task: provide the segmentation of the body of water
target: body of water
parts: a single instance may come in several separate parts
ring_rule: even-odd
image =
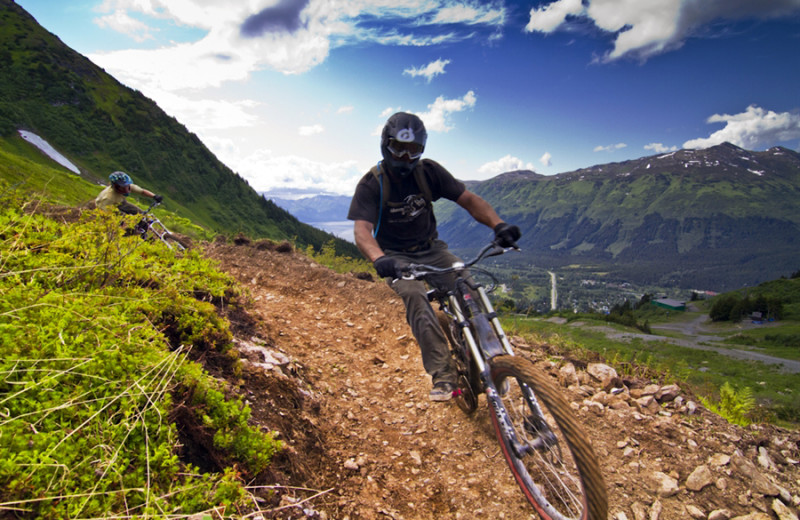
[[[348,220],[344,221],[316,222],[309,222],[307,224],[335,235],[337,237],[354,243],[353,222]]]

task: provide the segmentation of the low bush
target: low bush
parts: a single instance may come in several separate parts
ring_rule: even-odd
[[[227,320],[220,317],[212,303],[236,298],[238,291],[233,281],[194,251],[177,254],[162,244],[124,236],[124,217],[100,211],[86,211],[78,222],[65,225],[36,212],[36,202],[5,188],[0,193],[0,376],[0,508],[26,518],[83,518],[188,515],[204,511],[245,507],[243,478],[261,473],[282,444],[271,436],[249,426],[250,409],[239,400],[226,398],[224,383],[210,375],[186,354],[200,348],[230,359],[230,368],[235,369]],[[186,406],[201,425],[213,434],[214,446],[230,465],[205,474],[179,458],[179,433],[171,418],[176,403]]]

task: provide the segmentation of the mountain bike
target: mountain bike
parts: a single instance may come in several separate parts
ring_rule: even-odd
[[[508,466],[526,498],[543,520],[607,520],[607,500],[606,489],[599,465],[591,446],[566,401],[544,373],[538,370],[530,360],[516,356],[488,296],[500,284],[489,271],[474,265],[483,259],[502,254],[518,248],[503,248],[493,242],[482,248],[474,259],[445,268],[421,264],[410,264],[402,269],[403,279],[424,280],[429,287],[428,300],[439,304],[458,375],[457,387],[453,395],[458,406],[467,414],[472,414],[478,407],[480,393],[485,394],[494,431]],[[473,275],[487,276],[491,281],[488,286],[476,282]]]
[[[171,241],[181,251],[187,249],[166,227],[159,219],[152,214],[152,210],[161,203],[153,201],[145,212],[141,216],[141,218],[133,228],[132,233],[146,240],[151,239],[156,239],[160,240],[172,249]]]

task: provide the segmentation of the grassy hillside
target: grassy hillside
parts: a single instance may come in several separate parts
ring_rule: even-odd
[[[106,183],[108,174],[116,169],[130,173],[137,184],[165,196],[166,206],[181,216],[213,233],[234,234],[243,233],[255,238],[290,239],[302,247],[312,244],[316,249],[333,239],[338,252],[354,256],[359,254],[353,245],[330,234],[303,224],[271,202],[263,199],[243,179],[217,160],[198,138],[139,92],[125,87],[87,59],[68,48],[12,1],[0,0],[0,138],[3,150],[30,158],[31,153],[18,141],[17,130],[27,130],[39,135],[80,168],[82,177],[89,183]],[[83,199],[71,203],[85,202],[95,196],[98,190],[81,194]]]
[[[124,236],[123,217],[97,210],[84,212],[53,206],[0,180],[0,408],[0,484],[3,514],[23,518],[116,518],[182,516],[209,511],[245,512],[254,501],[245,489],[247,482],[267,470],[272,456],[283,447],[271,434],[249,427],[250,409],[228,390],[221,375],[234,376],[240,368],[226,314],[240,307],[243,298],[234,281],[193,250],[177,255],[162,244]],[[200,442],[215,453],[201,470],[184,455]]]

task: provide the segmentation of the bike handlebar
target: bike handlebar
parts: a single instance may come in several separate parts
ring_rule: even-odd
[[[154,200],[150,203],[150,204],[146,211],[145,209],[144,215],[149,213],[156,207],[162,203]]]
[[[411,263],[401,269],[402,274],[402,279],[409,280],[413,280],[423,278],[427,275],[436,274],[444,274],[465,271],[481,260],[488,257],[501,255],[511,251],[520,251],[519,247],[515,244],[507,248],[501,246],[493,241],[483,247],[474,258],[465,262],[456,262],[452,266],[443,268],[424,264],[419,264]]]

